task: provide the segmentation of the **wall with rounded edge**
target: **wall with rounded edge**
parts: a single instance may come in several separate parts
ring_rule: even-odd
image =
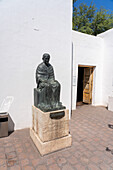
[[[73,76],[76,82],[76,84],[74,81],[73,90],[73,109],[76,109],[77,91],[78,70],[78,65],[94,66],[95,67],[94,70],[93,87],[92,105],[103,105],[102,98],[102,82],[103,64],[103,39],[99,37],[97,37],[90,35],[82,33],[75,31],[72,32],[73,46]]]
[[[104,48],[103,53],[104,51],[103,60],[103,67],[104,67],[102,75],[102,101],[104,105],[108,106],[109,99],[108,101],[109,96],[112,96],[113,98],[113,29],[111,29],[107,31],[98,35],[98,37],[101,37],[103,39],[104,43]]]
[[[61,83],[61,100],[70,110],[71,92],[71,41],[72,9],[72,5],[70,0],[66,0],[65,4],[63,0],[56,0],[58,1],[50,0],[12,0],[0,0],[0,54],[1,58],[0,63],[0,81],[1,79],[0,88],[0,104],[6,96],[14,96],[14,101],[9,110],[9,114],[15,125],[15,129],[25,128],[31,126],[32,118],[32,109],[31,109],[33,102],[33,88],[36,87],[35,78],[35,71],[37,66],[42,60],[42,53],[48,52],[51,56],[50,63],[53,65],[56,79]]]

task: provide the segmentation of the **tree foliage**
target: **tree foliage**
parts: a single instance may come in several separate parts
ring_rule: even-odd
[[[74,7],[73,12],[73,30],[79,31],[85,33],[93,35],[96,35],[105,31],[109,29],[113,28],[113,13],[103,8],[100,8],[98,11],[95,6],[95,5],[91,3],[90,6],[85,5],[87,4],[81,3],[78,8],[76,7]]]

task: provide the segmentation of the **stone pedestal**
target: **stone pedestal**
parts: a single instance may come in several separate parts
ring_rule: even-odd
[[[109,96],[108,99],[108,109],[109,111],[113,111],[113,97],[111,96]]]
[[[32,109],[32,117],[33,115],[32,123],[32,127],[30,130],[30,135],[32,139],[39,151],[41,155],[44,155],[57,150],[65,148],[71,146],[72,140],[71,134],[70,136],[69,133],[69,111],[67,110],[60,110],[49,112],[44,112],[33,106]]]

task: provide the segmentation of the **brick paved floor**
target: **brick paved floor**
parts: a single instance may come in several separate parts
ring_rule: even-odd
[[[73,112],[72,120],[70,122],[70,131],[73,138],[73,142],[72,147],[58,151],[48,155],[41,157],[38,151],[30,138],[29,133],[29,129],[18,130],[13,133],[8,137],[4,138],[0,138],[0,170],[57,170],[113,170],[113,155],[110,151],[106,151],[106,146],[113,150],[113,129],[109,128],[107,124],[113,124],[113,112],[108,111],[105,107],[94,107],[86,105],[77,107],[76,111]]]

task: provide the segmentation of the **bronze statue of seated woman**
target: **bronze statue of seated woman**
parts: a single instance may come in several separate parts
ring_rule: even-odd
[[[44,53],[42,59],[44,61],[40,64],[38,66],[36,70],[36,78],[37,88],[34,89],[34,105],[38,108],[45,112],[50,111],[58,110],[63,109],[65,109],[65,106],[62,106],[62,103],[60,101],[60,84],[56,79],[55,81],[54,71],[52,66],[49,62],[50,58],[50,55],[46,53]]]

